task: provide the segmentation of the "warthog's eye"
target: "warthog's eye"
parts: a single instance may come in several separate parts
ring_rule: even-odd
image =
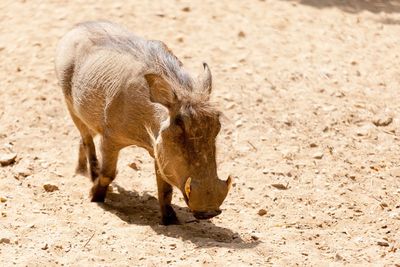
[[[183,119],[181,115],[178,115],[176,116],[174,121],[175,125],[180,126],[178,127],[182,128],[183,131],[184,129],[184,123]]]

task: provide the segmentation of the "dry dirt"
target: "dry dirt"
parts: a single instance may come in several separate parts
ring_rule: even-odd
[[[167,265],[246,266],[250,265],[301,266],[354,265],[399,266],[400,262],[400,34],[400,1],[278,0],[254,1],[93,1],[13,1],[1,0],[0,8],[0,154],[17,153],[16,163],[0,168],[0,266],[163,266]],[[91,186],[89,179],[73,174],[77,156],[78,134],[67,112],[54,73],[54,51],[58,39],[76,22],[105,18],[122,24],[143,37],[163,40],[195,75],[201,71],[203,60],[212,67],[215,82],[213,97],[225,115],[223,129],[218,140],[220,177],[235,176],[235,184],[223,206],[223,213],[210,221],[195,222],[178,193],[174,195],[175,208],[184,225],[160,227],[152,158],[140,148],[127,148],[121,153],[118,176],[104,206],[90,203],[88,193]],[[134,162],[139,170],[128,167]]]

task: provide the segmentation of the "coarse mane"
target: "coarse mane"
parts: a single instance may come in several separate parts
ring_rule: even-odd
[[[217,109],[215,104],[209,101],[209,96],[203,93],[199,93],[187,92],[181,101],[180,112],[181,114],[186,115],[190,117],[213,117],[218,115],[221,113]]]
[[[153,73],[161,75],[167,78],[173,87],[185,90],[186,91],[194,91],[194,82],[190,75],[183,68],[182,63],[163,42],[155,40],[146,40],[133,34],[127,29],[116,24],[106,21],[100,23],[91,21],[82,23],[77,25],[84,28],[91,33],[91,40],[95,45],[121,53],[126,53],[128,54],[138,61],[144,64],[143,71],[144,73]]]

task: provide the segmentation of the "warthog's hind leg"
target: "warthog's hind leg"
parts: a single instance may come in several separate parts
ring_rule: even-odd
[[[91,202],[104,202],[109,184],[114,180],[116,173],[116,169],[119,151],[120,151],[121,147],[112,142],[112,140],[104,137],[102,137],[100,151],[101,149],[101,164],[99,176],[94,180],[94,184],[91,190]]]
[[[86,125],[70,110],[70,113],[74,123],[78,129],[81,135],[81,139],[79,147],[78,163],[76,169],[76,173],[87,175],[88,170],[87,169],[87,165],[89,162],[90,176],[93,182],[97,178],[98,174],[98,161],[96,155],[95,145],[94,144],[92,135],[90,131]]]
[[[81,139],[79,146],[78,163],[76,167],[75,171],[77,174],[86,175],[84,176],[88,175],[88,170],[87,166],[88,162],[87,161],[86,150],[83,143],[83,140]]]
[[[161,215],[161,224],[164,225],[180,224],[175,212],[172,207],[171,204],[173,188],[172,186],[163,180],[156,163],[155,165],[155,169],[157,181],[158,193],[158,198],[160,207]]]

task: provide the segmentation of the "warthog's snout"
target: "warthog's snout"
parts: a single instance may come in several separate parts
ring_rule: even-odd
[[[194,214],[193,214],[196,219],[200,219],[201,220],[205,219],[209,219],[218,215],[221,214],[221,210],[213,210],[215,211],[198,212],[194,212]]]

